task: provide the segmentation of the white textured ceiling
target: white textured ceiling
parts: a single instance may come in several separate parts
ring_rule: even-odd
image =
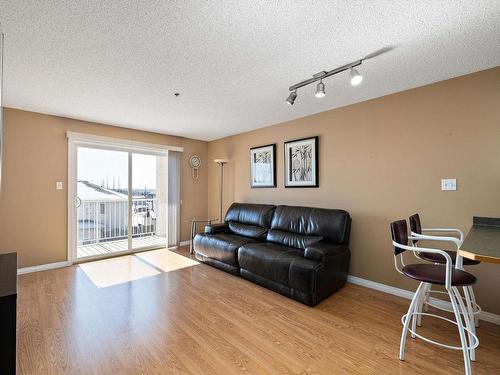
[[[0,0],[0,17],[6,37],[5,68],[5,106],[115,125],[208,140],[238,133],[496,66],[500,64],[500,1],[246,1],[160,1],[48,0],[42,1]],[[361,86],[354,88],[348,85],[347,72],[325,80],[327,96],[321,100],[314,97],[314,85],[302,89],[293,108],[284,103],[290,85],[307,78],[320,70],[329,70],[367,55],[385,47],[395,47],[391,51],[364,62],[360,69],[365,78]],[[180,92],[181,96],[175,99],[173,92]]]

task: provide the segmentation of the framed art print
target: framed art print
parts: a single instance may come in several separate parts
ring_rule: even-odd
[[[250,149],[250,166],[251,188],[259,188],[276,187],[276,144],[271,144],[269,145],[255,147]]]
[[[318,179],[319,175],[318,160],[318,136],[314,137],[301,139],[285,142],[284,147],[284,157],[285,183],[285,187],[319,187]]]

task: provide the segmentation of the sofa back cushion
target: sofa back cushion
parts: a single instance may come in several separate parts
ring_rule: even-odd
[[[295,247],[305,248],[308,241],[313,241],[320,237],[322,241],[339,244],[344,244],[348,245],[349,241],[351,220],[348,212],[343,210],[293,206],[277,206],[272,219],[271,226],[272,234],[268,238],[269,241],[283,243],[296,243],[302,246],[293,246]],[[284,232],[286,234],[275,235],[274,231]],[[300,237],[296,235],[314,237],[309,239]],[[269,239],[274,237],[274,240]]]
[[[266,238],[266,233],[267,235],[268,228],[261,227],[248,224],[244,224],[234,221],[229,221],[229,227],[230,231],[238,235],[247,237],[263,239]]]
[[[305,250],[309,246],[322,240],[324,236],[311,236],[292,233],[279,230],[270,229],[267,234],[267,241],[282,244],[286,246],[297,248]]]
[[[272,205],[243,203],[233,203],[229,208],[226,214],[225,220],[229,225],[230,230],[236,234],[248,237],[264,239],[271,224],[272,217],[276,206]]]

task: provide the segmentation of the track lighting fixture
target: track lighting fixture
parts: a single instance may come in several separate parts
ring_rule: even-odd
[[[347,70],[350,70],[350,79],[351,85],[356,86],[360,84],[363,78],[361,74],[354,68],[361,65],[363,60],[358,60],[351,63],[337,68],[330,71],[322,71],[315,74],[310,78],[304,81],[298,83],[289,87],[290,93],[286,101],[289,105],[293,105],[297,97],[297,89],[306,86],[315,82],[319,81],[316,86],[315,96],[320,99],[326,95],[325,90],[325,84],[323,83],[323,79]]]
[[[296,90],[295,90],[291,92],[286,100],[286,103],[290,105],[293,105],[297,97],[297,95]]]
[[[359,85],[362,81],[363,80],[363,76],[354,68],[351,68],[350,73],[350,79],[351,85],[355,86]]]
[[[320,82],[317,84],[315,96],[318,98],[321,98],[325,96],[325,86],[321,79]]]

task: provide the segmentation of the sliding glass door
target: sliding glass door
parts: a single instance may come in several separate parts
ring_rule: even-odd
[[[166,233],[167,223],[166,219],[167,209],[167,158],[161,156],[132,153],[132,202],[132,250],[155,246],[156,247],[166,247]]]
[[[76,260],[110,256],[122,253],[162,247],[166,247],[167,219],[167,172],[168,164],[166,155],[109,148],[98,146],[85,145],[76,147],[76,197],[74,202],[76,210]]]

